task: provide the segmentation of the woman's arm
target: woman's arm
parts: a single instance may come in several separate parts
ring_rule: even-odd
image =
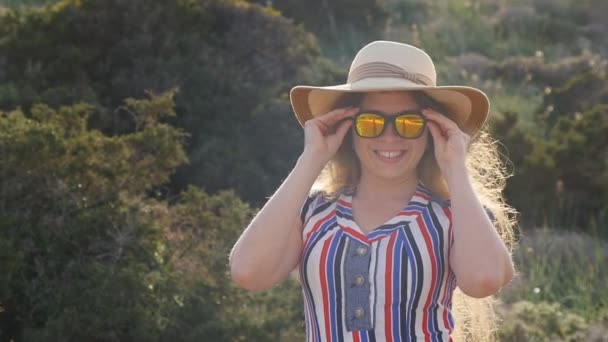
[[[452,215],[452,220],[454,241],[449,255],[450,265],[456,276],[458,285],[463,292],[470,296],[480,298],[491,295],[512,279],[514,271],[510,254],[475,193],[468,174],[465,161],[467,148],[471,138],[463,133],[456,124],[445,116],[431,110],[427,110],[423,112],[429,120],[429,129],[433,137],[435,149],[435,156],[449,187]]]
[[[493,294],[512,279],[514,273],[514,269],[509,251],[500,237],[494,225],[474,192],[465,166],[463,164],[461,168],[453,169],[451,175],[447,179],[450,193],[454,241],[450,254],[450,265],[456,276],[458,285],[465,294],[473,297],[482,298]]]
[[[232,278],[239,285],[250,290],[261,290],[269,288],[286,278],[299,262],[302,246],[300,211],[314,182],[327,162],[334,155],[341,144],[344,136],[353,123],[349,119],[337,125],[341,120],[356,113],[356,108],[348,107],[334,110],[326,114],[307,121],[304,128],[305,137],[304,150],[291,173],[251,222],[234,246],[230,256],[230,265]]]
[[[254,218],[236,243],[230,255],[231,274],[234,281],[242,287],[251,290],[261,290],[266,289],[285,279],[298,263],[302,249],[300,211],[310,189],[323,166],[314,160],[314,156],[307,154],[302,154],[289,176]]]

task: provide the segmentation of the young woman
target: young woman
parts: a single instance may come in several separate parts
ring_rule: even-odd
[[[233,279],[242,287],[252,290],[267,289],[280,282],[298,265],[303,289],[307,341],[403,341],[416,340],[447,341],[456,336],[454,310],[468,317],[458,320],[468,325],[466,335],[477,340],[487,338],[474,331],[489,312],[470,306],[460,310],[452,305],[456,287],[469,297],[482,298],[490,296],[512,279],[514,271],[508,247],[511,241],[513,210],[503,202],[501,195],[505,177],[493,146],[481,129],[488,116],[489,100],[479,89],[459,86],[436,86],[434,64],[425,52],[410,45],[384,41],[367,44],[354,58],[346,84],[327,87],[298,86],[291,90],[291,100],[295,113],[305,132],[304,149],[293,171],[252,221],[234,246],[230,260]]]

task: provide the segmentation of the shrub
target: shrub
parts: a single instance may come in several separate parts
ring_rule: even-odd
[[[513,304],[508,312],[503,312],[503,318],[504,322],[499,332],[499,340],[504,342],[535,341],[575,341],[584,340],[588,326],[587,322],[581,317],[575,314],[563,311],[559,304],[542,302],[537,304],[525,301],[521,301]]]
[[[55,108],[81,101],[91,102],[98,110],[89,124],[107,134],[129,133],[135,128],[129,114],[123,111],[113,112],[125,97],[143,97],[147,91],[160,92],[178,87],[175,99],[178,116],[170,121],[188,133],[185,147],[191,162],[179,169],[173,178],[172,191],[178,191],[194,183],[212,192],[235,187],[242,198],[258,203],[275,189],[281,176],[288,172],[301,147],[301,141],[291,138],[301,131],[289,108],[285,93],[296,81],[311,82],[332,74],[327,69],[317,70],[326,63],[318,62],[319,52],[314,38],[271,9],[239,1],[199,0],[132,0],[86,0],[75,2],[66,0],[42,9],[14,11],[0,18],[0,109],[11,110],[18,106],[27,111],[34,103],[43,102]],[[277,125],[268,125],[263,137],[250,129],[254,120],[272,121]],[[248,156],[273,150],[278,140],[286,148],[263,160],[255,160]],[[314,75],[308,66],[314,62],[319,65]],[[269,145],[267,135],[276,137]],[[284,161],[277,169],[276,159]],[[275,127],[280,126],[287,130],[279,132]]]
[[[163,122],[174,115],[173,92],[143,98],[126,100],[122,110],[132,113],[137,129],[131,133],[109,136],[89,127],[86,120],[95,112],[92,106],[85,103],[53,109],[39,103],[28,114],[19,110],[8,113],[0,112],[0,194],[0,265],[3,271],[0,277],[0,339],[20,341],[120,341],[287,340],[302,339],[300,299],[296,284],[292,281],[261,295],[255,295],[236,288],[228,277],[227,257],[232,245],[252,215],[252,210],[231,191],[210,195],[193,186],[168,201],[159,199],[155,191],[168,181],[168,176],[186,159],[181,140],[183,132]]]
[[[595,321],[608,306],[608,301],[604,294],[608,292],[608,272],[604,266],[608,261],[608,244],[597,237],[580,233],[552,231],[547,229],[525,232],[513,257],[516,267],[519,272],[513,282],[506,287],[500,297],[508,304],[521,300],[537,303],[542,302],[557,303],[564,309],[583,317],[587,320]]]

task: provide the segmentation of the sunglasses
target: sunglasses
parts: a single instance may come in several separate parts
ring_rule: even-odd
[[[423,134],[426,124],[426,119],[421,112],[415,111],[408,111],[400,113],[396,115],[391,115],[378,111],[365,110],[358,113],[351,119],[354,121],[354,129],[357,135],[363,138],[375,138],[381,136],[388,125],[393,124],[394,129],[400,137],[407,139],[414,139],[419,137]]]

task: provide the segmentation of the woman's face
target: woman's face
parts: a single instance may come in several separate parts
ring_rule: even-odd
[[[397,180],[416,176],[416,168],[425,151],[429,134],[427,128],[420,137],[413,139],[404,139],[396,133],[393,124],[388,124],[381,136],[374,138],[362,138],[353,131],[353,144],[355,152],[360,162],[362,177],[371,177],[389,180]],[[410,110],[418,111],[421,109],[409,93],[401,92],[374,92],[365,94],[359,107],[362,110],[377,110],[385,113],[390,116]]]

